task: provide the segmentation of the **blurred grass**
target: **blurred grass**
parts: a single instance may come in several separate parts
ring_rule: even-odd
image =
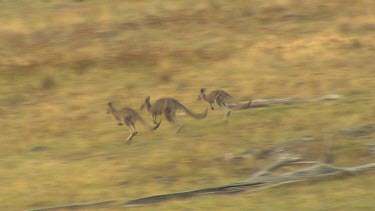
[[[326,134],[333,134],[336,159],[335,164],[345,166],[373,162],[375,157],[365,148],[366,144],[374,142],[374,135],[354,137],[341,135],[337,131],[374,123],[375,56],[375,3],[369,0],[351,1],[299,1],[295,0],[259,1],[188,0],[184,1],[126,1],[114,0],[109,3],[101,1],[42,1],[20,0],[0,2],[0,125],[1,129],[0,178],[4,185],[0,187],[0,209],[14,210],[68,203],[113,199],[124,200],[155,194],[204,187],[243,180],[254,171],[270,161],[250,159],[235,164],[225,159],[227,153],[237,154],[249,150],[258,150],[289,139],[309,135],[316,137],[311,149],[300,150],[306,157],[319,159],[322,153],[322,143]],[[131,146],[125,145],[126,128],[117,126],[111,116],[105,114],[106,102],[112,101],[119,106],[127,106],[138,109],[145,97],[151,95],[151,102],[160,97],[175,97],[194,111],[201,112],[208,106],[195,100],[202,86],[209,90],[224,89],[241,99],[255,98],[290,97],[310,98],[333,93],[345,95],[346,99],[335,102],[313,102],[288,106],[280,105],[268,108],[233,112],[228,126],[221,123],[225,115],[219,111],[210,111],[206,119],[197,121],[182,117],[180,121],[186,124],[181,134],[174,134],[174,128],[165,122],[153,134],[142,130]],[[166,210],[214,209],[231,210],[255,209],[260,210],[336,210],[368,210],[372,207],[373,189],[370,185],[372,174],[348,179],[275,188],[263,192],[230,196],[210,196],[162,205],[157,209]]]

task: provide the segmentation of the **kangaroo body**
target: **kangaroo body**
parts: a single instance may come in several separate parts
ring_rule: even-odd
[[[212,91],[208,96],[205,92],[207,90],[203,87],[200,91],[200,95],[198,96],[198,100],[202,100],[208,102],[212,110],[214,110],[214,105],[215,103],[220,107],[226,111],[226,113],[225,120],[228,121],[228,119],[231,113],[232,108],[230,108],[229,104],[230,102],[234,102],[238,104],[237,100],[234,99],[231,95],[226,92],[222,90],[216,90]],[[251,99],[248,104],[243,106],[237,106],[233,109],[244,109],[249,108],[251,104]]]
[[[135,123],[138,121],[142,123],[144,125],[150,130],[156,130],[159,126],[161,122],[157,123],[156,124],[155,122],[156,126],[152,127],[146,123],[142,117],[138,114],[138,112],[133,109],[129,108],[123,108],[119,110],[115,109],[112,104],[110,101],[108,104],[107,114],[112,114],[115,119],[117,120],[119,126],[125,124],[131,131],[131,133],[128,138],[128,144],[130,144],[134,136],[138,133]]]
[[[164,98],[158,99],[152,106],[150,102],[150,97],[147,97],[143,104],[141,105],[141,109],[142,111],[145,107],[152,116],[153,121],[155,124],[157,117],[158,116],[164,114],[165,118],[170,122],[178,126],[177,134],[180,130],[184,126],[179,124],[176,121],[176,113],[179,109],[180,110],[184,112],[190,116],[196,119],[202,119],[206,117],[207,115],[207,108],[204,114],[198,114],[194,113],[187,108],[178,101],[176,99],[170,98]]]

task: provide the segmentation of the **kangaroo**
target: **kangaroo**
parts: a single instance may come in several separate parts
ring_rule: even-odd
[[[144,125],[151,131],[156,130],[159,126],[161,122],[155,123],[157,125],[153,127],[146,123],[142,117],[134,110],[130,108],[123,108],[119,110],[116,110],[113,105],[111,101],[108,104],[107,114],[112,114],[115,119],[117,120],[118,124],[119,125],[123,125],[124,122],[130,129],[132,131],[127,140],[128,140],[128,144],[131,144],[133,137],[138,133],[137,129],[135,125],[136,122],[139,121]]]
[[[178,101],[176,99],[170,98],[164,98],[158,99],[152,106],[150,102],[150,97],[149,95],[141,105],[140,109],[142,110],[146,108],[148,112],[152,115],[153,121],[155,124],[158,115],[162,115],[164,113],[165,116],[167,120],[177,126],[178,128],[176,132],[177,134],[182,129],[183,125],[177,123],[176,120],[176,113],[179,109],[183,111],[190,116],[197,119],[202,119],[206,117],[207,115],[208,109],[206,109],[205,113],[199,114],[194,113],[188,109]]]
[[[226,112],[225,121],[228,121],[228,119],[231,113],[232,108],[237,109],[245,109],[250,107],[251,103],[252,100],[250,99],[249,103],[245,105],[241,106],[230,107],[229,104],[230,101],[234,101],[238,104],[237,100],[234,99],[231,95],[226,92],[222,90],[215,90],[211,92],[211,93],[207,95],[205,94],[206,88],[202,88],[200,91],[200,95],[198,96],[198,100],[202,100],[208,102],[212,110],[214,110],[213,106],[215,102],[219,107],[223,108]]]

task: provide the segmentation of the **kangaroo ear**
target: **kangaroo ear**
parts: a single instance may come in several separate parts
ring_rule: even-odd
[[[201,88],[201,93],[204,93],[206,90],[206,88]]]
[[[146,99],[146,101],[150,101],[150,97],[149,95]]]

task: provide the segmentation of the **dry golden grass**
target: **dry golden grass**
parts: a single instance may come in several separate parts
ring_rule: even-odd
[[[349,136],[341,134],[341,129],[352,129],[375,123],[375,61],[375,3],[369,0],[351,1],[315,1],[303,2],[296,0],[258,1],[189,0],[183,1],[126,1],[114,0],[107,4],[102,1],[39,1],[23,0],[0,2],[0,69],[0,126],[1,130],[0,177],[3,184],[0,188],[0,210],[13,210],[110,199],[127,200],[149,195],[224,184],[245,179],[254,171],[270,161],[251,158],[235,164],[225,160],[226,153],[239,154],[249,150],[259,150],[292,138],[310,135],[316,137],[310,148],[300,150],[307,158],[320,159],[322,152],[322,145],[327,134],[332,135],[334,142],[335,164],[344,166],[374,162],[374,155],[365,147],[374,141],[374,134]],[[156,208],[162,210],[247,210],[368,210],[373,208],[374,188],[369,185],[373,176],[369,174],[344,180],[307,183],[271,189],[263,192],[226,196],[211,196],[164,204]],[[208,106],[195,100],[202,86],[209,90],[224,89],[241,99],[255,98],[291,97],[310,98],[334,93],[346,96],[342,101],[312,102],[288,106],[282,105],[266,108],[233,112],[228,125],[222,124],[224,113],[210,110],[208,117],[201,121],[180,117],[186,126],[180,134],[174,134],[174,128],[165,120],[157,131],[150,133],[141,130],[130,147],[125,141],[128,132],[105,113],[106,103],[111,100],[118,106],[127,106],[138,109],[145,97],[150,95],[152,101],[160,97],[174,97],[198,113]],[[144,113],[146,119],[152,119]]]

